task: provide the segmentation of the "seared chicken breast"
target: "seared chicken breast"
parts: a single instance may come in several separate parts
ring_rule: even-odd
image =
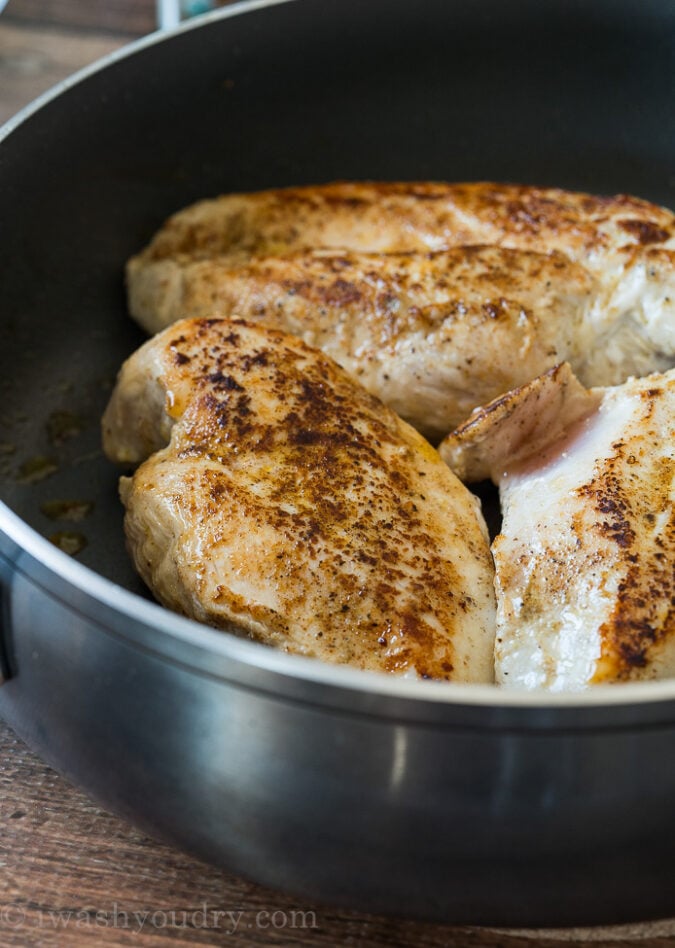
[[[495,612],[492,565],[486,531],[477,502],[421,436],[357,384],[332,359],[288,334],[240,321],[193,319],[176,323],[148,342],[125,363],[103,420],[104,447],[111,460],[140,467],[121,481],[128,545],[140,575],[161,602],[176,611],[224,629],[234,630],[288,651],[361,668],[447,680],[492,681]]]
[[[497,599],[496,678],[504,686],[555,691],[578,690],[592,684],[675,676],[675,371],[630,380],[620,386],[585,390],[574,378],[568,366],[561,366],[479,410],[440,446],[447,463],[468,479],[490,475],[499,486],[503,512],[503,529],[493,544]]]
[[[179,267],[189,260],[227,258],[234,261],[316,247],[385,253],[404,251],[435,251],[468,244],[492,244],[542,252],[557,250],[595,270],[605,272],[607,255],[617,248],[664,245],[673,246],[675,224],[672,212],[631,196],[600,197],[557,189],[480,182],[451,184],[434,182],[390,183],[338,183],[228,195],[198,202],[172,216],[144,251],[129,262],[131,276],[141,266],[164,261]]]
[[[585,317],[595,296],[595,282],[584,269],[558,253],[547,255],[489,246],[476,246],[426,254],[366,254],[349,251],[302,251],[284,256],[260,258],[233,268],[208,259],[185,265],[180,292],[165,295],[160,320],[146,324],[151,329],[172,323],[185,312],[198,316],[239,316],[292,333],[327,353],[372,393],[378,396],[431,440],[438,440],[464,420],[474,407],[530,379],[564,359],[580,365],[588,351],[589,339]]]
[[[321,347],[428,437],[438,438],[457,425],[474,407],[568,359],[585,385],[612,385],[634,375],[665,370],[675,361],[675,218],[670,211],[628,196],[605,198],[561,190],[486,183],[339,183],[328,185],[229,195],[195,204],[171,217],[146,249],[127,263],[129,311],[151,333],[184,316],[242,316],[295,333]]]

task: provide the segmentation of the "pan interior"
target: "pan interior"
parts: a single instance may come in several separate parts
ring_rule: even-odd
[[[1,270],[0,381],[3,396],[0,435],[0,497],[42,535],[79,546],[78,559],[103,576],[145,596],[124,549],[116,472],[100,453],[99,420],[121,361],[145,339],[127,316],[122,275],[125,259],[140,248],[169,213],[199,198],[224,192],[344,179],[510,180],[606,193],[629,192],[675,207],[675,139],[672,135],[672,105],[675,88],[675,9],[658,2],[552,2],[484,0],[467,5],[428,0],[414,4],[393,0],[298,0],[221,18],[136,47],[61,92],[18,124],[0,143],[0,266]]]

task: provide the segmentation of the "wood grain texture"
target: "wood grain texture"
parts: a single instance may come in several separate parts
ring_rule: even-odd
[[[99,32],[108,32],[125,34],[130,37],[144,34],[156,29],[156,0],[8,0],[5,16],[11,20],[41,25],[55,25]]]
[[[91,63],[126,43],[129,37],[118,35],[81,35],[65,30],[11,25],[3,16],[0,20],[0,125],[39,95],[82,67]]]
[[[146,837],[118,818],[102,810],[42,762],[0,722],[0,944],[3,948],[100,945],[183,946],[228,944],[234,948],[253,948],[258,945],[357,946],[361,948],[441,948],[527,948],[591,942],[600,948],[633,945],[650,948],[675,944],[675,923],[565,932],[513,932],[454,927],[367,915],[309,903],[232,876]]]

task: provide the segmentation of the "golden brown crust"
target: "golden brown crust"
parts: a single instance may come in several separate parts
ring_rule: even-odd
[[[138,378],[145,379],[150,390],[161,385],[174,421],[169,445],[149,458],[123,487],[127,535],[139,572],[165,605],[224,628],[238,626],[260,640],[293,651],[359,667],[444,679],[491,681],[494,610],[491,561],[484,527],[475,501],[423,439],[376,399],[360,389],[332,360],[290,336],[235,320],[183,320],[149,342],[125,365],[105,419],[108,454],[130,460],[129,443],[142,451],[146,442],[135,440],[117,420],[130,418],[126,397],[133,398],[140,416]],[[158,426],[154,396],[149,407]]]
[[[582,318],[594,291],[594,282],[583,268],[559,254],[538,254],[496,247],[474,246],[427,254],[366,254],[349,251],[302,251],[277,257],[259,258],[234,267],[212,260],[197,261],[184,268],[181,287],[171,293],[159,324],[149,323],[149,329],[161,329],[186,312],[196,316],[238,316],[290,332],[326,352],[372,393],[377,395],[434,442],[461,422],[475,406],[531,378],[562,359],[583,360],[587,350]],[[157,286],[145,287],[156,302]]]
[[[661,244],[675,236],[673,213],[643,200],[625,195],[603,197],[551,188],[481,182],[451,184],[440,182],[338,182],[329,184],[224,196],[201,202],[171,217],[145,252],[148,259],[157,260],[176,254],[205,257],[220,254],[266,255],[309,247],[339,247],[368,251],[436,250],[464,244],[487,243],[545,251],[558,248],[577,260],[612,246]]]
[[[184,316],[237,315],[290,331],[319,346],[434,442],[458,425],[473,408],[567,359],[585,385],[615,385],[630,376],[668,369],[675,359],[675,219],[670,211],[628,196],[600,197],[554,189],[484,183],[342,183],[229,195],[197,203],[173,216],[144,251],[129,261],[127,271],[130,312],[151,333]]]
[[[593,480],[578,489],[577,496],[590,508],[583,529],[588,529],[588,519],[593,518],[593,533],[612,546],[612,557],[620,577],[613,607],[600,629],[601,652],[593,680],[599,682],[639,678],[660,666],[659,655],[666,648],[672,648],[675,628],[675,456],[663,451],[664,444],[675,444],[675,374],[666,385],[660,380],[639,388],[635,395],[641,403],[639,430],[617,440],[612,445],[613,453],[596,465]]]

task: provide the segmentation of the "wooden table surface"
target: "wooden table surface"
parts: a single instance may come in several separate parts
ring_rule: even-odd
[[[306,903],[228,875],[148,838],[113,815],[106,813],[44,764],[0,722],[0,948],[31,945],[48,946],[119,945],[152,946],[230,945],[236,948],[259,945],[382,946],[513,948],[591,942],[599,946],[638,945],[648,948],[675,944],[675,920],[623,928],[548,932],[505,932],[434,925],[402,919],[388,919]],[[66,75],[156,27],[155,0],[10,0],[0,18],[0,124]]]

